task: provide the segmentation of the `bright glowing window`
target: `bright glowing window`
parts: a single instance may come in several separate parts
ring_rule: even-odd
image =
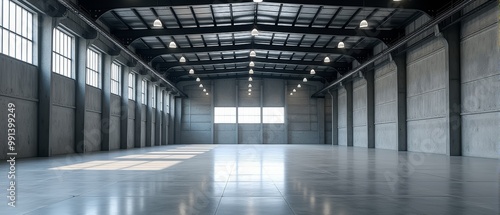
[[[98,88],[100,88],[101,73],[100,72],[101,65],[100,54],[97,52],[91,49],[87,49],[87,53],[86,74],[86,83],[91,86]]]
[[[158,106],[159,111],[163,111],[163,103],[164,95],[164,91],[162,91],[164,90],[160,91],[158,100],[159,104],[159,108]]]
[[[146,80],[142,80],[141,93],[142,98],[141,101],[142,99],[142,104],[147,104],[146,92],[147,86],[147,82]]]
[[[128,93],[130,101],[131,100],[135,100],[136,98],[136,93],[135,89],[136,83],[136,77],[135,73],[130,72],[129,75]]]
[[[112,63],[111,70],[111,93],[112,93],[116,95],[121,95],[121,73],[122,73],[121,69],[121,65],[116,63]]]
[[[258,107],[241,107],[239,108],[238,109],[238,123],[246,124],[261,123],[261,109]]]
[[[151,96],[152,100],[151,100],[152,102],[151,107],[154,108],[158,107],[157,106],[157,87],[158,89],[157,85],[153,85],[152,98]]]
[[[70,78],[74,78],[74,73],[72,72],[73,58],[72,59],[73,53],[73,37],[67,34],[56,28],[55,28],[53,32],[53,49],[52,70],[53,72]]]
[[[10,0],[0,0],[0,53],[4,54],[22,61],[32,64],[33,62],[33,21],[34,17],[32,13],[28,11],[16,3]]]
[[[234,107],[215,107],[214,110],[214,123],[220,124],[225,123],[236,123],[236,108]]]
[[[284,108],[282,107],[264,107],[263,110],[263,123],[268,124],[283,124],[284,122]]]

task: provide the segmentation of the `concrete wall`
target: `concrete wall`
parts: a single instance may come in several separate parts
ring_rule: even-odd
[[[262,95],[262,107],[285,107],[285,81],[276,79],[264,79],[263,81],[262,88],[264,93]],[[262,140],[264,144],[284,144],[288,143],[286,135],[286,128],[285,124],[262,124]]]
[[[51,122],[50,121],[52,127],[51,148],[52,154],[56,155],[74,153],[75,131],[75,80],[62,76],[58,74],[52,73],[52,92],[53,102]]]
[[[212,143],[212,119],[211,96],[207,96],[198,86],[197,82],[193,83],[193,85],[184,86],[183,91],[190,97],[187,99],[183,99],[182,104],[181,133],[181,137],[180,142],[184,144],[203,144]]]
[[[333,127],[332,116],[332,98],[330,94],[326,94],[325,97],[325,114],[324,112],[325,118],[325,144],[332,144],[332,137],[333,139],[332,132]]]
[[[354,134],[353,139],[353,145],[357,147],[368,147],[368,141],[367,112],[367,81],[361,78],[357,78],[353,83],[353,130]]]
[[[4,144],[0,149],[0,158],[5,160],[7,151],[6,143],[7,137],[7,130],[8,104],[13,103],[16,107],[16,151],[18,154],[17,158],[32,157],[37,155],[38,135],[36,119],[38,118],[38,69],[34,66],[22,62],[4,55],[0,53],[0,123],[0,138]]]
[[[318,86],[302,83],[302,88],[298,89],[296,93],[292,96],[287,93],[287,100],[288,110],[287,114],[288,120],[288,141],[292,144],[324,144],[324,139],[320,139],[320,132],[324,133],[324,128],[320,129],[320,125],[318,106],[318,99],[311,99],[311,95],[318,90]],[[288,86],[289,91],[296,87],[299,82],[291,82]],[[324,113],[324,103],[322,103],[321,112],[322,116]],[[324,125],[324,117],[321,118]]]
[[[141,147],[145,147],[146,145],[146,133],[147,113],[147,106],[143,104],[142,103],[141,114]]]
[[[398,141],[397,137],[398,133],[397,118],[397,69],[395,64],[392,62],[375,70],[375,148],[398,150]]]
[[[129,104],[128,109],[129,107],[128,124],[128,129],[127,136],[128,134],[127,148],[134,148],[135,129],[135,125],[136,115],[135,117],[136,102],[132,100],[129,100]]]
[[[120,96],[113,94],[111,95],[110,104],[111,112],[110,127],[109,131],[110,137],[110,148],[111,150],[115,150],[120,148],[120,132],[121,104],[121,100]]]
[[[338,92],[338,144],[343,146],[347,146],[347,91],[342,87],[340,88],[339,88],[337,92]]]
[[[500,158],[500,98],[499,94],[500,90],[500,64],[498,16],[498,6],[472,18],[467,19],[462,22],[461,45],[461,71],[462,105],[462,152],[464,156],[471,156],[493,158]]]
[[[230,79],[228,80],[214,80],[213,85],[214,107],[237,107],[237,94],[236,87],[237,79]],[[214,143],[221,144],[236,144],[238,141],[238,134],[237,130],[238,126],[235,124],[214,124]]]
[[[102,101],[102,93],[100,89],[86,85],[86,102],[85,125],[85,143],[86,151],[92,152],[93,151],[101,151],[101,131],[102,123],[101,125]]]

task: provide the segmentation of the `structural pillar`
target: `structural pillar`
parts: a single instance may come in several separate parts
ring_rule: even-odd
[[[449,111],[447,116],[449,125],[449,144],[447,153],[451,156],[462,156],[461,129],[461,66],[460,68],[461,60],[461,37],[460,39],[461,31],[461,24],[459,23],[453,25],[442,33],[448,44],[448,50],[447,50],[449,78],[448,109]]]
[[[407,81],[406,77],[407,71],[407,58],[406,53],[404,53],[394,57],[394,61],[396,65],[397,71],[397,133],[398,147],[398,151],[407,151]]]
[[[87,50],[90,43],[86,39],[82,38],[76,38],[76,77],[75,102],[76,106],[75,115],[75,153],[83,153],[86,151],[85,142],[85,124],[86,102],[86,72],[87,54]]]
[[[139,74],[136,74],[136,100],[135,111],[134,132],[135,132],[134,137],[134,147],[137,148],[141,148],[142,132],[141,133],[142,115],[142,106],[143,108],[142,101],[142,81],[143,77]]]
[[[353,146],[353,83],[351,82],[349,82],[345,84],[346,93],[347,103],[347,146]]]
[[[115,57],[104,53],[103,59],[102,86],[102,99],[101,126],[102,124],[101,131],[101,151],[110,151],[110,132],[111,112],[110,108],[111,86],[111,69],[113,61]]]
[[[375,76],[375,71],[370,71],[366,72],[365,76],[367,83],[367,134],[368,148],[375,148],[375,94],[375,81],[374,74]]]
[[[146,133],[145,131],[146,137],[146,147],[151,147],[154,140],[152,136],[152,112],[153,114],[152,105],[153,85],[147,82],[146,83],[146,92],[147,90],[146,97]]]
[[[331,130],[332,134],[332,145],[338,145],[338,94],[337,90],[330,90],[329,93],[331,97],[332,102],[331,106],[332,116],[332,126]]]
[[[129,91],[128,93],[129,77],[130,69],[127,65],[121,68],[124,68],[122,72],[122,85],[121,102],[120,123],[120,149],[127,149],[128,147],[128,129],[129,107]]]
[[[50,123],[52,116],[52,98],[51,94],[52,84],[52,45],[53,41],[52,37],[53,33],[53,29],[57,26],[57,18],[54,18],[46,16],[40,16],[40,24],[39,31],[40,29],[39,41],[44,41],[39,43],[39,48],[40,52],[39,57],[39,74],[38,91],[39,95],[38,112],[38,157],[51,157],[51,145],[52,127]]]

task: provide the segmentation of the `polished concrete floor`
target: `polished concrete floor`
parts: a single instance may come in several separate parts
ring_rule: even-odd
[[[500,170],[500,160],[411,153],[359,148],[335,147],[324,145],[177,145],[83,155],[75,155],[19,160],[17,166],[17,208],[10,208],[5,204],[0,207],[0,214],[89,215],[165,214],[170,215],[199,214],[236,215],[253,214],[278,215],[293,214],[297,215],[362,214],[500,214],[499,174]],[[2,162],[1,171],[7,173],[7,166]]]

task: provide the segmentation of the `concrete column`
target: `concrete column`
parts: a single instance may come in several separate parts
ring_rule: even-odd
[[[75,101],[76,105],[75,124],[75,153],[83,153],[86,151],[85,142],[85,124],[86,102],[86,72],[87,54],[87,50],[90,43],[86,39],[80,38],[76,38],[76,51],[75,49],[76,57],[76,78]]]
[[[168,120],[167,109],[168,93],[169,93],[168,91],[164,91],[162,99],[163,99],[163,110],[161,113],[162,122],[161,133],[161,145],[167,145],[168,139]]]
[[[325,135],[325,99],[323,98],[318,98],[317,101],[317,110],[318,124],[318,128],[319,144],[326,144]]]
[[[407,71],[407,64],[406,60],[407,58],[406,54],[402,54],[394,57],[394,61],[396,65],[397,71],[397,89],[398,93],[397,98],[397,129],[398,151],[407,151],[407,81],[406,77]]]
[[[375,76],[375,71],[368,71],[365,75],[365,76],[367,83],[367,134],[368,148],[375,148],[375,81],[374,74]]]
[[[149,82],[145,82],[147,83],[146,92],[147,90],[146,97],[146,133],[145,131],[146,137],[146,142],[145,146],[147,147],[151,147],[154,140],[152,136],[152,112],[153,114],[152,105],[152,100],[153,86]]]
[[[286,144],[290,144],[289,137],[289,123],[288,116],[289,118],[288,109],[288,94],[289,92],[288,83],[289,85],[288,81],[285,81],[284,99],[284,111],[285,113],[284,124],[285,142]]]
[[[142,111],[142,82],[143,76],[139,75],[141,74],[136,74],[136,98],[135,115],[134,130],[135,134],[134,135],[134,147],[137,148],[141,148],[141,143],[142,135],[141,137],[142,131],[141,133]]]
[[[452,26],[442,33],[448,44],[447,51],[447,55],[449,76],[448,108],[449,109],[447,119],[448,117],[449,129],[449,145],[447,148],[447,154],[451,156],[462,156],[461,131],[461,61],[461,24],[459,23]]]
[[[347,101],[347,146],[353,146],[353,83],[351,82],[345,84],[346,93]]]
[[[170,107],[169,114],[169,123],[168,130],[169,128],[169,133],[168,138],[169,136],[168,144],[175,144],[175,130],[176,132],[175,126],[176,128],[175,121],[175,106],[176,108],[175,101],[175,96],[172,94],[170,94],[169,99],[169,109]]]
[[[174,121],[175,127],[175,132],[174,134],[175,144],[180,144],[182,143],[181,132],[182,114],[182,105],[183,99],[179,97],[177,98],[175,98],[175,123]]]
[[[121,102],[120,123],[120,149],[126,149],[128,148],[127,143],[128,145],[128,129],[129,107],[129,94],[128,90],[129,80],[130,67],[126,66],[121,67],[124,68],[122,72],[122,81],[121,86],[122,84]]]
[[[331,97],[332,101],[331,107],[332,109],[332,145],[338,145],[338,94],[337,90],[330,90],[329,93]]]
[[[116,58],[107,54],[104,54],[102,66],[102,106],[101,121],[102,125],[101,132],[101,151],[110,151],[110,122],[111,112],[110,108],[111,86],[111,68],[113,61]]]
[[[161,120],[160,103],[160,99],[162,99],[162,90],[158,89],[155,93],[156,93],[156,110],[154,114],[155,118],[156,116],[155,131],[155,146],[160,146],[161,144]]]
[[[235,142],[237,144],[239,144],[239,121],[238,123],[239,117],[238,118],[239,110],[239,100],[240,96],[239,87],[239,82],[240,81],[236,80],[235,93],[236,91],[236,106],[236,116],[235,131],[236,132],[235,137],[236,137]]]
[[[38,115],[38,156],[43,157],[51,157],[51,145],[50,147],[52,132],[52,126],[49,125],[52,117],[52,99],[51,95],[52,83],[52,47],[53,39],[52,41],[53,30],[57,24],[57,19],[55,18],[44,16],[40,16],[39,41],[41,41],[39,44],[39,79],[38,83],[39,87],[38,92],[39,92]]]

